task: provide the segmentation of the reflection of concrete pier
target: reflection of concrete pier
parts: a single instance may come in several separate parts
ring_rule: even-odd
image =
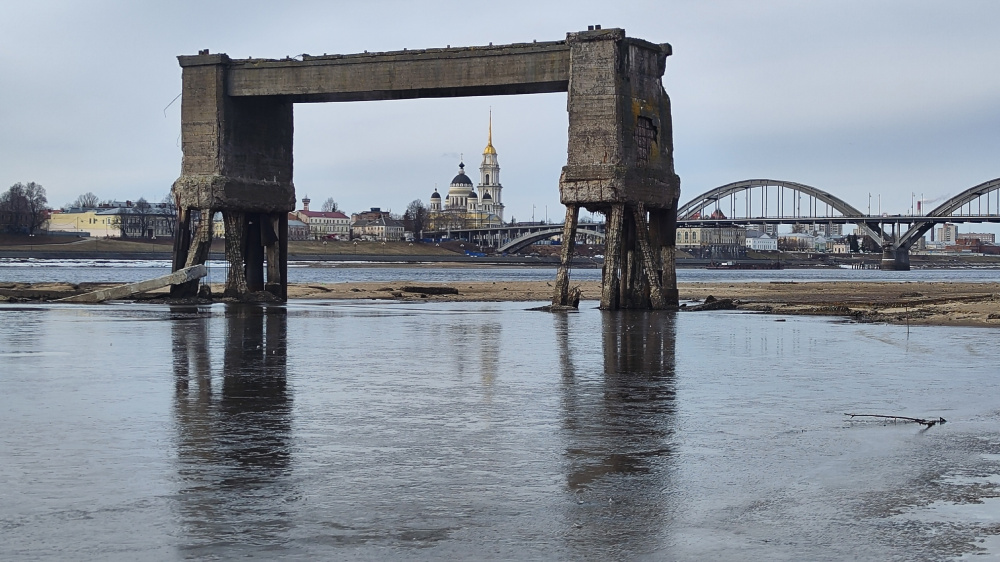
[[[572,343],[572,316],[556,315],[556,331],[563,371],[562,408],[563,432],[566,436],[566,485],[573,497],[566,509],[567,527],[571,524],[587,537],[585,544],[592,546],[599,536],[608,542],[609,552],[630,544],[632,554],[657,550],[659,537],[668,530],[674,507],[670,502],[672,439],[675,411],[675,379],[674,375],[675,321],[673,312],[618,311],[602,313],[603,366],[583,363],[578,367],[572,360],[581,354]],[[577,543],[570,538],[570,548],[574,549]]]
[[[226,331],[220,386],[209,349],[210,325],[215,319],[209,310],[192,307],[173,308],[173,359],[176,390],[174,404],[177,432],[178,477],[181,487],[177,502],[183,523],[191,534],[189,550],[196,553],[214,554],[212,546],[221,543],[243,544],[250,535],[257,541],[271,533],[282,534],[289,526],[274,506],[291,493],[285,477],[290,465],[291,403],[286,386],[286,310],[282,307],[231,305],[226,308],[225,323]]]

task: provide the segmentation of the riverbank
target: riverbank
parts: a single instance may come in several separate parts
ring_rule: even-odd
[[[466,250],[481,249],[457,240],[439,243],[402,242],[289,240],[288,259],[293,262],[346,263],[356,266],[385,264],[410,266],[424,264],[447,266],[558,266],[560,246],[537,246],[523,254],[478,256],[466,254]],[[172,239],[142,240],[108,238],[81,238],[65,236],[22,236],[0,235],[0,259],[19,260],[172,260]],[[881,261],[881,254],[834,254],[807,252],[783,252],[779,253],[751,252],[743,259],[710,259],[696,258],[682,251],[677,251],[677,268],[758,269],[781,269],[855,267],[862,269],[877,269]],[[1000,267],[1000,256],[984,255],[934,255],[912,254],[911,267],[915,269]],[[577,245],[574,260],[574,268],[597,268],[603,265],[602,246]],[[224,261],[224,239],[215,239],[211,245],[209,260]]]
[[[745,282],[741,283],[682,283],[678,285],[680,300],[700,304],[710,297],[717,300],[733,300],[733,309],[775,314],[842,316],[863,322],[880,322],[919,325],[1000,326],[1000,283],[886,282],[813,282],[807,283],[785,282]],[[550,300],[554,288],[552,282],[470,282],[458,284],[444,284],[457,290],[457,295],[429,295],[405,290],[407,283],[384,284],[380,283],[303,284],[289,287],[289,298],[306,299],[378,299],[456,301],[527,301]],[[573,284],[580,288],[582,301],[596,301],[600,299],[600,283],[595,281]]]
[[[821,315],[842,317],[856,321],[919,325],[1000,327],[1000,283],[920,282],[740,282],[736,283],[680,283],[679,290],[681,300],[690,308],[710,297],[724,302],[732,300],[732,309],[780,315]],[[439,283],[399,282],[338,283],[303,283],[289,285],[289,299],[378,300],[452,302],[525,302],[550,300],[554,286],[552,281],[515,281]],[[0,283],[0,302],[44,302],[113,285],[108,284],[29,283]],[[595,305],[600,296],[600,282],[586,281],[572,284],[580,288],[585,307]],[[142,295],[141,300],[162,300],[166,298],[166,290]],[[455,290],[453,294],[430,294],[442,286]],[[223,285],[212,284],[213,295],[221,295]]]

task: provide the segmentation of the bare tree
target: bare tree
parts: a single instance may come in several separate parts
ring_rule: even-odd
[[[323,204],[321,208],[323,212],[334,212],[339,211],[338,205],[334,199],[330,196]]]
[[[177,215],[177,207],[173,196],[171,193],[167,193],[162,200],[159,206],[159,213],[162,217],[166,231],[172,238],[175,234]]]
[[[120,238],[124,239],[129,237],[128,220],[126,213],[128,212],[128,208],[119,208],[117,213],[110,220],[111,226],[119,230]]]
[[[72,207],[88,209],[89,208],[96,208],[99,203],[99,198],[92,192],[89,192],[82,194],[72,203]]]
[[[404,222],[409,229],[418,240],[422,237],[422,232],[426,227],[428,211],[421,199],[415,199],[409,203],[403,216]]]
[[[18,182],[0,196],[0,228],[11,233],[17,233],[32,234],[42,226],[47,217],[47,200],[44,188],[40,185],[33,182],[25,184]]]
[[[44,187],[34,182],[29,182],[25,187],[25,194],[27,198],[29,233],[33,233],[43,225],[48,216],[47,199]]]
[[[131,210],[132,219],[134,231],[139,238],[144,238],[149,237],[149,232],[152,222],[153,209],[150,203],[145,198],[141,198],[136,201]]]

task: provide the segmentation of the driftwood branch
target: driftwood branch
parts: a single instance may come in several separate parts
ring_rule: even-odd
[[[869,417],[885,419],[890,419],[894,421],[899,420],[917,423],[924,425],[929,428],[937,424],[942,424],[947,423],[945,419],[941,417],[934,419],[927,419],[890,415],[868,414],[862,414],[844,413],[852,419],[856,417]]]

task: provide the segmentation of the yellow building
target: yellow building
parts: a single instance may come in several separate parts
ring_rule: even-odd
[[[114,216],[104,215],[98,215],[98,210],[94,209],[75,211],[63,211],[57,210],[52,212],[47,223],[47,230],[51,232],[74,233],[82,236],[101,237],[121,237],[120,229],[115,223]]]

